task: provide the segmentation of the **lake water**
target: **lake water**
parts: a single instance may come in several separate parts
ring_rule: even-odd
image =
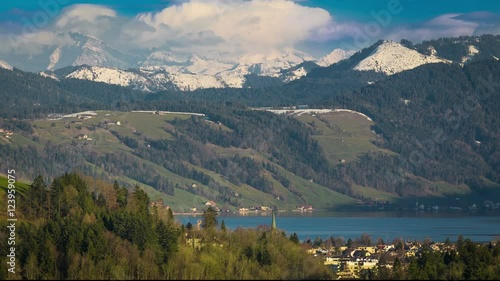
[[[353,238],[358,238],[364,233],[369,234],[374,242],[378,237],[387,242],[392,242],[394,238],[402,238],[406,240],[419,240],[430,239],[435,242],[444,241],[447,237],[454,243],[460,234],[477,242],[487,242],[500,238],[500,213],[487,214],[461,213],[401,212],[322,212],[300,213],[278,213],[276,219],[278,229],[285,231],[288,236],[293,232],[297,233],[300,240],[335,237]],[[260,225],[271,225],[271,214],[259,214],[237,215],[232,214],[218,216],[219,224],[223,219],[228,229],[235,229],[239,227],[248,228],[255,228]],[[195,226],[197,221],[202,216],[176,215],[176,220],[184,224],[191,223]]]

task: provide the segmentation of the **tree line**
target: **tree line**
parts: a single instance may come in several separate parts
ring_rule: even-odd
[[[215,209],[205,210],[201,229],[178,223],[170,210],[150,207],[148,195],[138,186],[128,190],[116,183],[112,184],[73,173],[59,176],[49,183],[41,176],[36,177],[23,197],[19,198],[18,224],[16,242],[16,275],[7,272],[7,249],[5,245],[0,246],[0,278],[5,279],[104,279],[315,279],[329,279],[333,276],[331,271],[280,232],[273,232],[268,229],[237,229],[233,231],[226,228],[223,221],[219,226]],[[0,236],[6,238],[7,233],[4,219]]]

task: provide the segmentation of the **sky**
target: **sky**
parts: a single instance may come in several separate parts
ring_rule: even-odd
[[[181,53],[195,53],[208,56],[221,53],[238,55],[254,52],[267,52],[274,49],[295,48],[317,57],[327,54],[335,48],[357,50],[366,47],[380,39],[395,40],[407,39],[415,42],[449,36],[492,34],[500,34],[500,1],[496,0],[296,0],[94,0],[27,0],[21,1],[8,0],[0,2],[0,40],[9,44],[0,44],[0,53],[13,51],[31,53],[39,51],[43,46],[54,44],[71,44],[70,36],[55,36],[60,33],[79,32],[100,38],[114,47],[131,50],[167,49]]]

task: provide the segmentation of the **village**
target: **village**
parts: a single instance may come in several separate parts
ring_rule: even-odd
[[[307,239],[301,242],[297,241],[306,253],[322,260],[324,265],[328,266],[336,275],[338,280],[343,280],[362,279],[366,273],[372,270],[376,271],[383,267],[389,270],[398,267],[403,267],[409,264],[412,259],[418,256],[424,249],[437,252],[445,252],[456,251],[458,247],[448,239],[443,242],[435,242],[425,238],[424,241],[405,241],[401,238],[396,238],[391,243],[387,243],[382,239],[379,238],[374,244],[369,234],[363,233],[360,238],[350,239],[345,240],[343,237],[331,237],[324,240],[318,237],[314,240]],[[260,207],[240,208],[237,213],[258,212],[273,213],[273,218],[272,226],[268,229],[276,229],[275,214],[272,208],[265,206]],[[202,248],[202,243],[200,238],[189,237],[186,242],[187,244],[197,248]],[[164,205],[161,199],[150,203],[150,207],[167,210],[171,207]],[[205,206],[210,207],[219,212],[221,211],[215,202],[210,200],[205,202]],[[201,229],[202,220],[198,219],[196,226],[188,226],[200,231]],[[296,210],[307,210],[307,206],[300,206]],[[192,207],[191,213],[199,212],[196,208]],[[496,241],[491,243],[496,246]]]
[[[262,206],[241,207],[232,213],[243,215],[251,213],[261,213],[265,215],[271,214],[274,208],[271,207],[262,205]],[[206,207],[204,208],[212,207],[216,212],[231,213],[230,209],[224,208],[220,208],[215,201],[209,200],[202,204]],[[159,209],[170,209],[170,206],[164,204],[163,199],[158,199],[158,200],[150,202],[150,208],[155,207]],[[190,207],[188,212],[172,212],[175,214],[181,214],[185,215],[187,214],[198,215],[203,213],[203,211],[196,207]],[[313,208],[312,205],[302,205],[291,211],[297,212],[312,212]],[[275,210],[279,212],[286,210]]]
[[[7,129],[1,128],[0,129],[0,136],[6,138],[6,139],[10,139],[14,133],[13,131]]]
[[[402,265],[409,263],[410,260],[415,257],[425,248],[435,251],[444,252],[458,249],[455,243],[451,243],[448,239],[444,242],[418,241],[403,241],[396,238],[392,244],[381,243],[377,245],[366,246],[357,239],[353,242],[350,238],[347,243],[340,246],[325,246],[329,243],[322,243],[319,247],[317,241],[304,241],[301,245],[308,253],[317,257],[323,259],[325,265],[330,266],[332,270],[336,273],[337,279],[359,279],[364,270],[374,270],[379,267],[393,268],[395,264]]]

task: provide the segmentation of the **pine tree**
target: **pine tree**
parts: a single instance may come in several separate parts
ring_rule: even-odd
[[[218,223],[217,218],[217,211],[211,206],[210,206],[203,212],[202,228],[207,229],[214,228],[216,227]]]
[[[227,229],[226,231],[226,226],[224,220],[222,220],[221,225],[221,231],[224,233],[226,233]]]

